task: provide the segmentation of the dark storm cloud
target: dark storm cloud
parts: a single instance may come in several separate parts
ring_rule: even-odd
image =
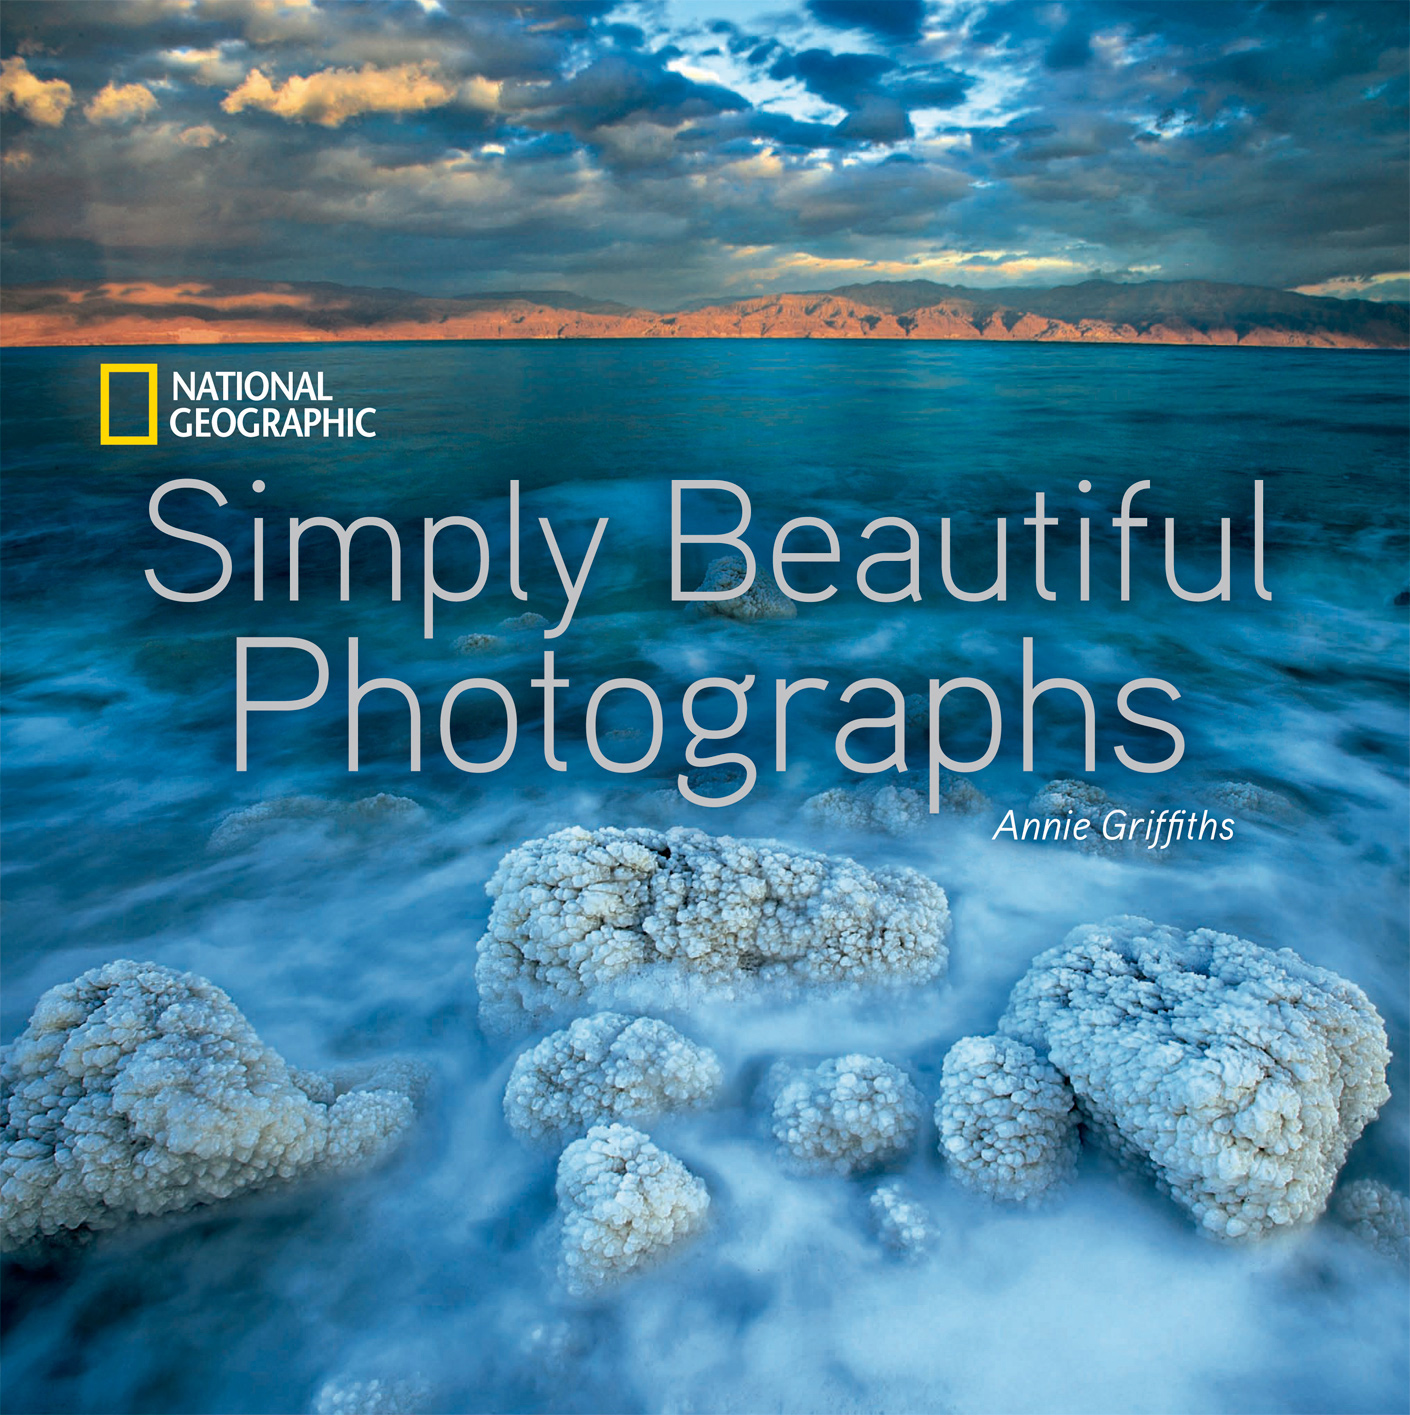
[[[1076,279],[1099,268],[1287,285],[1406,269],[1406,8],[1396,3],[1270,4],[1241,0],[1103,0],[1057,4],[836,0],[716,10],[710,0],[561,3],[370,0],[317,7],[272,0],[7,1],[0,9],[0,55],[5,65],[3,250],[8,280],[60,274],[171,277],[230,274],[416,284],[428,291],[573,283],[589,293],[666,303],[749,283],[828,286],[862,260],[880,270],[949,253],[969,279]]]
[[[808,0],[807,9],[812,16],[823,23],[840,28],[870,31],[882,40],[906,41],[918,38],[924,17],[924,6],[920,0]]]

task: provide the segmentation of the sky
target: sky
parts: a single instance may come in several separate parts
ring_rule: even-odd
[[[908,278],[980,287],[1060,285],[1091,278],[1222,280],[1333,294],[1408,297],[1407,6],[1398,0],[1226,4],[1224,0],[1093,0],[1089,3],[972,3],[968,0],[581,0],[580,4],[434,0],[6,0],[0,11],[0,255],[6,284],[61,278],[323,280],[447,294],[552,288],[661,309],[700,300]]]

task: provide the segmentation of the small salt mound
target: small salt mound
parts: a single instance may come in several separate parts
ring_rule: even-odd
[[[1334,1206],[1338,1218],[1358,1236],[1385,1256],[1403,1263],[1410,1262],[1410,1198],[1379,1181],[1364,1179],[1339,1187]]]
[[[1034,1199],[1071,1175],[1079,1147],[1073,1092],[1061,1075],[1037,1056],[1033,1048],[1005,1037],[964,1037],[954,1044],[943,1063],[940,1099],[935,1108],[940,1153],[961,1185],[993,1198],[1017,1202]]]
[[[591,1293],[659,1260],[668,1250],[702,1230],[710,1201],[705,1185],[678,1160],[655,1146],[645,1134],[621,1123],[595,1127],[565,1149],[558,1165],[556,1191],[562,1219],[561,1272],[570,1291],[581,1295]]]
[[[471,632],[460,636],[452,641],[451,647],[454,652],[461,655],[472,655],[489,652],[501,646],[503,641],[498,635],[482,632]]]
[[[869,1198],[869,1208],[874,1231],[884,1247],[908,1259],[920,1258],[931,1247],[935,1236],[933,1219],[925,1207],[909,1196],[900,1181],[889,1180],[877,1186]]]
[[[781,591],[771,575],[761,567],[756,567],[756,574],[750,588],[741,595],[730,599],[694,602],[701,613],[746,621],[792,619],[797,617],[796,603]],[[734,588],[745,581],[747,567],[742,557],[724,556],[712,561],[698,590],[715,592]]]
[[[775,1068],[768,1088],[773,1092],[772,1129],[775,1138],[800,1168],[811,1171],[850,1174],[880,1167],[906,1154],[913,1145],[921,1114],[921,1099],[903,1070],[879,1058],[854,1054],[830,1059],[813,1068],[796,1070],[784,1063]]]
[[[500,633],[521,633],[549,627],[550,621],[542,615],[531,611],[502,620],[497,627]]]
[[[312,1415],[428,1415],[434,1409],[433,1394],[430,1387],[425,1381],[413,1377],[400,1379],[336,1380],[326,1382],[316,1395]]]
[[[585,1131],[592,1125],[617,1119],[650,1119],[665,1112],[701,1105],[712,1097],[721,1084],[721,1067],[713,1052],[688,1040],[672,1027],[656,1019],[603,1012],[574,1021],[569,1027],[551,1034],[517,1059],[506,1088],[502,1107],[509,1126],[521,1140],[537,1141]]]
[[[1285,794],[1245,781],[1224,781],[1209,787],[1203,794],[1203,799],[1213,810],[1226,810],[1240,817],[1287,824],[1297,820],[1300,813],[1295,803]]]
[[[898,837],[907,836],[924,827],[931,818],[928,791],[915,787],[865,784],[832,788],[808,798],[801,807],[805,818],[817,825],[863,833],[883,833]],[[941,813],[958,815],[974,814],[987,808],[988,799],[964,778],[944,776],[942,780],[938,803]]]
[[[1106,839],[1102,830],[1102,821],[1108,812],[1120,808],[1120,804],[1094,782],[1075,779],[1058,779],[1049,782],[1029,800],[1027,811],[1030,816],[1060,819],[1089,819],[1093,825],[1081,840],[1071,836],[1067,843],[1091,853],[1110,854],[1129,848],[1122,841]]]
[[[330,1096],[322,1079],[291,1072],[280,1056],[261,1041],[225,992],[200,977],[153,964],[117,960],[43,994],[24,1032],[0,1054],[0,1087],[4,1108],[0,1130],[0,1211],[7,1250],[68,1230],[111,1228],[135,1217],[173,1212],[311,1173],[359,1165],[380,1157],[400,1139],[414,1117],[413,1101],[403,1090],[357,1089]],[[298,1079],[326,1098],[314,1100]]]

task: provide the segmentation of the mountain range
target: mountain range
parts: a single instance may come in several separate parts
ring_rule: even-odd
[[[227,280],[169,282],[105,280],[8,286],[0,290],[0,344],[11,346],[275,342],[598,338],[859,338],[1367,348],[1410,348],[1410,307],[1404,303],[1318,297],[1262,287],[1191,281],[1121,283],[1099,280],[1052,288],[975,289],[920,280],[847,285],[831,290],[715,300],[683,309],[656,311],[549,289],[442,296],[314,282]]]

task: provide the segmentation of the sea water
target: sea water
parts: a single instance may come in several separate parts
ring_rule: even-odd
[[[1388,1023],[1393,1097],[1345,1170],[1407,1188],[1407,361],[1384,353],[959,344],[619,342],[7,351],[4,355],[4,1039],[15,1036],[42,990],[116,956],[196,970],[227,989],[267,1042],[305,1068],[399,1052],[424,1061],[435,1078],[413,1139],[370,1175],[249,1198],[111,1234],[75,1253],[6,1272],[4,1406],[17,1411],[300,1411],[326,1382],[416,1376],[441,1410],[844,1411],[1380,1411],[1404,1406],[1406,1276],[1329,1220],[1294,1237],[1240,1250],[1213,1246],[1154,1187],[1087,1151],[1074,1186],[1036,1211],[991,1207],[948,1180],[928,1125],[904,1175],[938,1235],[925,1262],[898,1264],[869,1235],[866,1180],[800,1179],[780,1166],[752,1090],[770,1060],[868,1051],[905,1066],[930,1103],[946,1048],[962,1034],[991,1031],[1015,978],[1073,926],[1125,912],[1287,947],[1360,983]],[[689,1252],[596,1301],[570,1301],[553,1276],[553,1155],[521,1149],[499,1112],[508,1067],[531,1033],[503,1038],[480,1029],[472,970],[495,862],[519,841],[565,825],[681,824],[917,867],[947,889],[955,917],[949,979],[911,994],[718,1001],[669,1019],[720,1054],[728,1079],[719,1107],[646,1127],[710,1185],[712,1228]],[[832,827],[802,809],[815,792],[864,781],[838,764],[834,737],[847,719],[890,710],[876,694],[841,704],[848,682],[885,677],[907,694],[964,675],[994,686],[1005,724],[976,815],[940,815],[897,834]],[[95,419],[99,360],[160,363],[165,411],[170,371],[318,369],[339,405],[376,406],[376,439],[205,440],[100,448]],[[839,532],[841,561],[788,566],[799,589],[840,588],[787,621],[742,623],[671,602],[670,481],[725,480],[746,490],[761,565],[786,520],[823,517]],[[1260,810],[1234,811],[1234,839],[1105,852],[992,837],[1005,812],[1063,776],[1091,779],[1132,812],[1196,807],[1224,782],[1260,787]],[[759,768],[749,797],[719,810],[686,804],[680,695],[693,679],[755,674],[748,725],[732,743]],[[306,637],[327,651],[333,682],[316,709],[251,717],[249,770],[234,768],[236,636]],[[440,751],[436,725],[445,690],[467,676],[500,680],[519,704],[520,738],[511,764],[491,775],[457,772]],[[602,771],[583,741],[587,695],[614,676],[649,682],[665,707],[662,752],[639,774]],[[492,550],[483,592],[437,609],[435,638],[423,640],[419,544],[424,517],[476,519]],[[287,518],[383,516],[406,543],[403,599],[391,603],[383,533],[358,532],[349,602],[340,602],[334,537],[306,534],[298,604],[288,601]],[[909,519],[922,537],[922,601],[868,602],[854,579],[872,519]],[[189,592],[212,582],[216,556],[153,529],[147,498],[175,477],[208,480],[228,499],[174,492],[165,514],[230,546],[235,573],[218,598],[178,605],[154,594],[143,571]],[[361,707],[360,771],[346,770],[346,639],[358,637],[362,675],[404,679],[423,702],[424,769],[409,772],[406,703],[378,692]],[[1023,639],[1039,674],[1080,680],[1097,705],[1097,770],[1085,774],[1078,700],[1055,692],[1036,709],[1033,770],[1022,769]],[[545,516],[575,571],[599,516],[609,522],[571,626],[557,639],[496,626],[528,609],[556,624],[565,604],[538,517]],[[1116,692],[1141,676],[1178,688],[1132,703],[1179,726],[1187,749],[1173,771],[1142,776],[1118,764],[1113,743],[1155,762],[1171,740],[1121,720]],[[1008,517],[1008,597],[968,604],[946,593],[939,570],[940,519],[951,518],[957,584],[991,584],[999,516]],[[604,750],[626,761],[650,745],[646,702],[626,692],[603,706]],[[1231,520],[1231,598],[1188,604],[1165,585],[1165,518],[1175,518],[1180,582],[1204,590],[1219,579],[1220,518]],[[944,707],[945,748],[957,759],[982,755],[990,722],[977,694],[954,693]],[[484,761],[503,743],[504,711],[483,693],[454,715],[459,750]],[[786,773],[774,771],[773,680],[826,678],[830,691],[793,700]],[[259,658],[250,693],[294,698],[309,690],[312,662]],[[545,648],[556,651],[560,774],[543,763],[541,675]],[[1036,492],[1046,494],[1049,602],[1036,594],[1030,527]],[[1133,504],[1130,600],[1121,600],[1118,515],[1125,487],[1146,480]],[[446,532],[437,573],[451,589],[473,582],[477,556]],[[523,602],[509,593],[509,482],[520,483]],[[688,529],[727,531],[739,515],[732,497],[698,495]],[[1253,482],[1264,483],[1265,601],[1253,578]],[[911,731],[901,785],[926,788],[926,734]],[[1091,521],[1091,599],[1078,599],[1078,522]],[[264,600],[253,601],[253,517],[265,520]],[[721,547],[687,546],[682,573],[692,587]],[[884,758],[889,735],[861,732],[852,749]],[[350,810],[380,792],[420,809]],[[468,632],[495,636],[468,656],[454,646]]]

